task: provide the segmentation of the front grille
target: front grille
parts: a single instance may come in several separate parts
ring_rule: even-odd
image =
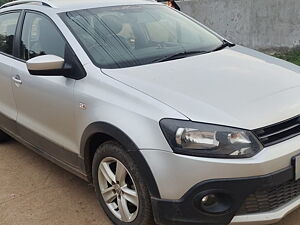
[[[294,137],[300,134],[300,116],[294,118],[272,125],[267,127],[261,128],[254,130],[255,135],[257,136],[264,146],[265,147],[267,147],[286,140]]]
[[[245,215],[254,213],[258,213],[267,212],[280,207],[289,202],[300,195],[300,180],[296,181],[290,181],[284,184],[275,187],[262,189],[258,190],[253,194],[249,195],[240,209],[237,215]]]

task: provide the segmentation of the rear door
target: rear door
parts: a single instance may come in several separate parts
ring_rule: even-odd
[[[17,116],[17,111],[12,90],[12,86],[13,84],[12,79],[14,78],[12,70],[12,66],[18,61],[13,57],[14,50],[13,45],[14,47],[15,36],[18,20],[20,16],[20,12],[13,11],[15,12],[8,12],[0,14],[0,128],[7,131],[11,132],[16,133],[16,128],[15,124]]]

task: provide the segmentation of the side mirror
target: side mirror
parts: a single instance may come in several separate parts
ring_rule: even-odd
[[[67,75],[71,68],[70,66],[65,65],[65,61],[63,58],[53,55],[42,55],[44,56],[39,56],[31,59],[26,62],[27,68],[29,72],[31,75],[44,76],[63,76]]]

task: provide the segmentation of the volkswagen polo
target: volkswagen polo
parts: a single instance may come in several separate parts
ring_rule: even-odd
[[[138,0],[52,0],[21,0],[2,5],[0,13],[0,141],[5,141],[10,136],[50,160],[94,185],[96,196],[104,210],[113,223],[119,225],[134,225],[169,224],[173,225],[244,224],[266,224],[278,221],[300,205],[300,72],[299,67],[232,43],[186,15],[154,1]]]

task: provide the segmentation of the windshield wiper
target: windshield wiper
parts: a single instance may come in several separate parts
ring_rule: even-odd
[[[154,63],[163,62],[177,59],[184,58],[190,56],[200,54],[204,54],[209,52],[206,51],[183,51],[185,52],[180,52],[173,54],[165,56],[161,58],[157,59],[151,62]]]
[[[222,45],[213,50],[212,52],[221,50],[227,47],[233,47],[236,45],[225,40],[224,39]]]
[[[211,51],[198,51],[200,50],[192,51],[184,51],[178,52],[174,54],[168,55],[161,58],[155,60],[150,63],[155,63],[168,61],[177,59],[184,58],[190,56],[199,54],[203,54],[212,52],[221,50],[227,47],[232,47],[236,45],[225,40],[224,39],[222,45]]]

